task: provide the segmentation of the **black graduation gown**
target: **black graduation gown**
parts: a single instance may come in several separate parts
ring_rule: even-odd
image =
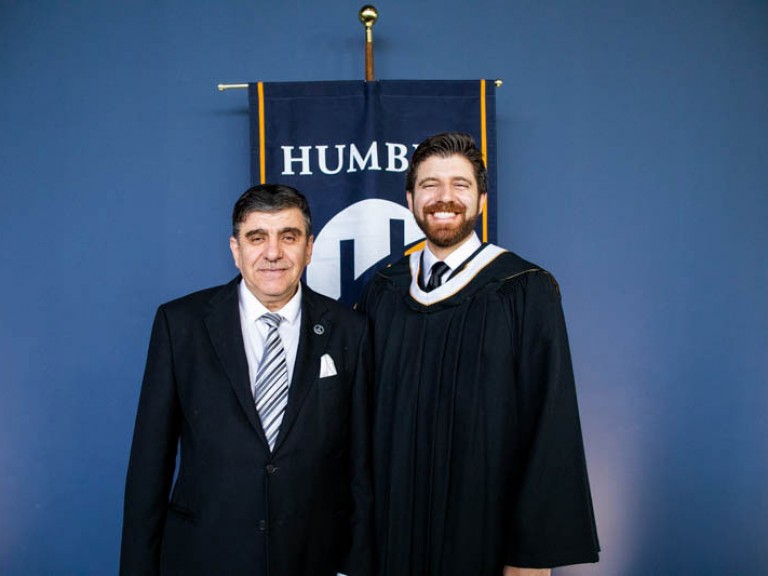
[[[546,567],[597,561],[599,550],[586,468],[570,354],[557,284],[547,272],[493,245],[485,245],[468,266],[435,291],[425,294],[411,278],[418,278],[418,253],[378,273],[366,288],[358,307],[371,318],[374,330],[376,368],[373,439],[377,550],[380,576],[501,576],[503,566]]]

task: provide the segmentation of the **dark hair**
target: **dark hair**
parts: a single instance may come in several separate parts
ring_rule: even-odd
[[[235,204],[232,215],[232,236],[238,238],[240,226],[251,212],[276,212],[292,208],[298,208],[304,217],[305,225],[305,231],[308,237],[312,234],[311,215],[309,205],[305,196],[297,190],[289,186],[277,184],[261,184],[250,188],[243,193]]]
[[[478,191],[480,195],[487,193],[487,173],[481,150],[476,145],[471,135],[458,132],[446,132],[429,137],[420,144],[414,152],[406,174],[406,190],[410,192],[414,191],[416,176],[419,165],[428,158],[434,156],[439,156],[444,158],[456,155],[466,158],[473,165]]]

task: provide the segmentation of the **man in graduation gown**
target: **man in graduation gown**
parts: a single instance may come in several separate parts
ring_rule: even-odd
[[[375,351],[373,442],[374,499],[379,576],[495,576],[546,575],[553,566],[597,561],[599,551],[582,442],[572,367],[558,287],[550,273],[493,244],[481,244],[473,229],[486,199],[486,173],[481,153],[467,134],[447,133],[428,138],[415,151],[406,179],[407,203],[426,236],[426,248],[379,272],[365,289],[358,306],[372,321]]]

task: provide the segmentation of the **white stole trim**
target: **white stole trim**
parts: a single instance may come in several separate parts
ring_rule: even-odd
[[[423,305],[428,306],[438,303],[455,295],[469,284],[477,274],[499,256],[508,251],[500,247],[492,244],[487,244],[463,268],[463,269],[441,285],[430,292],[424,291],[419,285],[418,279],[420,271],[421,251],[411,253],[409,262],[411,275],[411,282],[409,292],[413,299]]]

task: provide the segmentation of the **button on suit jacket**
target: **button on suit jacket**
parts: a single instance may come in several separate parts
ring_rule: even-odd
[[[368,574],[370,542],[370,496],[368,440],[370,345],[365,318],[303,285],[301,332],[288,402],[274,451],[270,453],[253,399],[239,316],[238,277],[228,284],[199,292],[160,306],[154,322],[136,421],[126,485],[120,575],[332,576],[341,571],[352,576]],[[337,374],[320,378],[321,357],[327,354],[333,361]]]

